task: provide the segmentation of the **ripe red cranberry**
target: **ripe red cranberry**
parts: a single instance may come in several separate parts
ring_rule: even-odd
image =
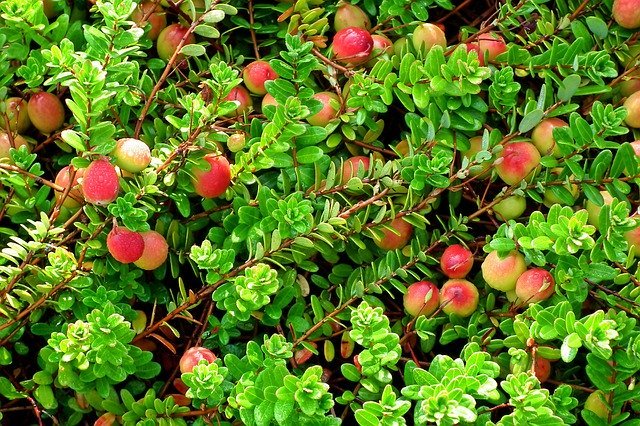
[[[367,30],[357,27],[347,27],[337,32],[334,37],[332,46],[334,55],[336,60],[343,63],[355,65],[361,64],[367,62],[373,49],[374,44],[373,39]]]
[[[191,372],[196,365],[198,365],[201,360],[205,360],[212,364],[217,358],[216,355],[210,350],[206,348],[202,347],[192,347],[186,351],[182,356],[179,362],[180,373],[186,373]]]
[[[107,247],[111,255],[118,261],[122,263],[131,263],[137,261],[142,256],[144,249],[144,240],[140,233],[131,231],[125,227],[115,226],[114,227],[107,236]]]
[[[470,271],[473,265],[474,260],[473,255],[467,248],[459,244],[455,244],[446,248],[441,257],[440,265],[444,274],[450,278],[464,278]]]

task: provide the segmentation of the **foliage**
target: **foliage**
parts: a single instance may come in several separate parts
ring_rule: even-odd
[[[639,424],[640,394],[636,384],[640,368],[640,246],[628,235],[638,232],[640,165],[635,142],[640,132],[626,123],[634,111],[624,104],[629,85],[640,83],[638,31],[624,29],[611,19],[613,1],[543,0],[460,1],[438,0],[351,0],[372,19],[372,33],[387,35],[396,44],[363,66],[335,63],[332,54],[333,21],[344,0],[162,0],[168,23],[181,23],[196,42],[183,38],[181,48],[167,61],[160,59],[147,22],[135,23],[136,0],[5,0],[0,2],[0,127],[7,127],[11,113],[4,101],[12,96],[27,100],[40,89],[57,95],[66,108],[65,126],[50,134],[26,130],[27,146],[0,149],[0,413],[2,423],[85,424],[107,418],[124,425],[248,424],[487,425]],[[403,310],[402,299],[408,285],[423,280],[445,283],[438,263],[446,245],[462,243],[474,253],[476,264],[468,278],[480,290],[479,306],[469,318],[441,312],[413,318]],[[55,179],[65,165],[78,173],[94,159],[111,156],[118,138],[137,137],[151,148],[151,164],[137,174],[120,173],[120,196],[108,205],[68,206],[73,192]],[[489,252],[507,253],[516,249],[529,265],[551,271],[556,287],[551,299],[528,305],[486,285],[479,264]],[[530,140],[538,124],[551,117],[568,123],[551,131],[558,152],[544,153],[533,175],[513,185],[505,185],[496,172],[506,143]],[[110,257],[106,239],[114,221],[134,232],[158,231],[170,246],[166,263],[151,272]],[[277,105],[261,105],[261,96],[252,95],[253,107],[241,114],[228,95],[243,82],[243,68],[255,59],[267,61],[279,77],[264,84]],[[195,193],[193,177],[207,162],[204,155],[224,155],[231,164],[232,185],[218,198],[203,199]],[[423,21],[445,26],[448,46],[419,49],[412,43],[412,32]],[[214,362],[201,361],[190,371],[179,374],[179,358],[192,346],[205,346],[218,356]],[[325,127],[308,123],[324,106],[313,94],[325,91],[337,94],[336,115]],[[513,195],[524,197],[528,206],[521,216],[503,223],[495,205]],[[507,50],[492,59],[472,47],[487,33],[500,34]],[[412,226],[408,244],[385,251],[381,244],[401,237],[391,225],[400,218]],[[605,414],[590,411],[584,401],[595,391],[602,391]],[[551,379],[541,379],[537,359],[551,360]],[[343,166],[353,156],[368,157],[347,176]],[[244,138],[233,150],[226,145],[234,134]],[[487,177],[475,172],[486,165]]]

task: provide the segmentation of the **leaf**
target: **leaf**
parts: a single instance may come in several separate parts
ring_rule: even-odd
[[[196,44],[188,44],[190,45],[186,45],[181,48],[180,53],[186,56],[192,56],[192,57],[204,55],[206,53],[206,49],[202,45]]]
[[[309,146],[304,148],[303,148],[297,152],[297,159],[300,164],[310,164],[316,162],[320,160],[324,154],[321,148],[314,146]]]
[[[81,137],[78,133],[72,130],[67,129],[61,132],[61,136],[62,140],[72,147],[78,152],[82,152],[86,150],[86,146]]]
[[[544,116],[544,111],[540,109],[534,109],[524,116],[519,126],[519,132],[524,133],[528,132],[536,126],[541,121]]]
[[[613,155],[610,150],[601,150],[591,164],[590,170],[590,174],[596,182],[600,182],[604,178],[606,171],[609,167],[613,158]]]
[[[288,420],[292,413],[294,408],[294,401],[289,401],[280,400],[274,404],[274,417],[278,424],[287,424]]]
[[[34,396],[37,401],[46,409],[52,409],[56,408],[58,404],[53,392],[52,388],[46,385],[44,386],[39,386],[34,392]]]
[[[271,424],[271,421],[274,417],[274,411],[275,403],[265,400],[256,407],[254,413],[256,424],[258,426],[267,426]]]
[[[348,380],[353,382],[357,382],[361,379],[361,375],[357,368],[352,364],[346,363],[341,365],[341,371],[343,376]]]
[[[573,361],[576,356],[578,352],[578,347],[574,347],[570,346],[570,342],[571,344],[573,339],[570,337],[576,333],[574,333],[565,338],[561,347],[561,357],[564,362],[568,363]]]
[[[365,426],[376,426],[380,424],[380,420],[372,413],[369,412],[365,409],[360,409],[355,412],[355,417],[357,421],[358,425]]]
[[[574,74],[568,76],[563,80],[558,89],[557,96],[560,101],[567,102],[572,98],[578,89],[580,85],[581,81],[581,76]]]
[[[593,203],[597,206],[601,207],[604,203],[604,199],[602,195],[598,189],[591,185],[586,184],[582,184],[582,189],[587,199]]]
[[[603,39],[607,37],[608,33],[608,27],[606,23],[601,19],[595,16],[587,16],[586,21],[587,25],[589,28],[598,38]]]
[[[210,11],[202,16],[204,22],[211,23],[216,23],[222,21],[225,17],[225,12],[219,9],[215,9]]]
[[[12,383],[5,377],[0,377],[0,394],[6,398],[10,400],[16,399],[25,397],[24,395],[16,390]]]
[[[506,238],[496,238],[491,241],[489,245],[491,248],[500,252],[507,252],[515,249],[516,244],[512,239]]]
[[[195,33],[204,37],[209,38],[219,38],[220,36],[220,32],[214,27],[207,25],[201,24],[203,25],[199,25],[194,29],[194,33]]]

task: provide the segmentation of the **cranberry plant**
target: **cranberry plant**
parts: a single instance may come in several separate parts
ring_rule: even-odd
[[[221,424],[274,425],[322,424],[400,425],[639,424],[640,316],[640,195],[640,52],[638,0],[508,0],[494,1],[404,0],[37,0],[3,0],[0,7],[0,419],[8,424],[185,425]]]

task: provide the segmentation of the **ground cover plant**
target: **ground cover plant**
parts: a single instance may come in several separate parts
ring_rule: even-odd
[[[351,0],[90,0],[0,1],[0,420],[6,425],[341,425],[491,425],[640,424],[640,392],[636,384],[640,367],[640,214],[640,49],[639,0]]]

